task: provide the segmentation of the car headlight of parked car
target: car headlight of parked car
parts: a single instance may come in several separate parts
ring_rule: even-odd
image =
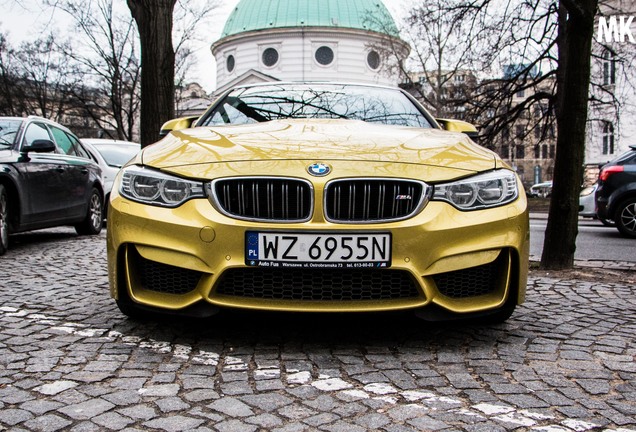
[[[165,207],[176,207],[193,198],[204,198],[205,194],[204,190],[203,183],[184,179],[163,173],[158,171],[137,166],[129,166],[122,170],[121,194],[127,198],[141,203]]]
[[[497,170],[449,183],[435,185],[433,199],[447,202],[461,210],[475,210],[500,206],[514,201],[518,195],[518,189],[516,179],[514,173],[509,170]]]

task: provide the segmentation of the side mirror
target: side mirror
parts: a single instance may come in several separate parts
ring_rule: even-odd
[[[169,132],[179,130],[190,128],[195,121],[200,117],[198,116],[190,116],[188,117],[184,117],[170,120],[163,124],[159,133],[160,137],[166,136]]]
[[[477,141],[478,137],[478,131],[476,127],[470,123],[459,120],[446,119],[442,119],[438,118],[436,120],[444,130],[455,132],[460,132],[465,134],[469,136],[472,140]]]
[[[29,152],[44,153],[49,152],[53,152],[56,150],[56,146],[54,142],[50,140],[44,139],[35,140],[29,145],[22,146],[21,153],[26,154]]]

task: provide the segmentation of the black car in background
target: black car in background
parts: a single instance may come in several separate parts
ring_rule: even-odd
[[[632,238],[636,238],[636,145],[632,145],[628,151],[603,166],[600,172],[598,186],[595,197],[598,217],[614,220],[618,229],[622,235]]]
[[[66,128],[54,122],[42,118],[30,116],[25,118],[15,117],[0,117],[0,254],[5,253],[8,247],[10,234],[31,230],[63,225],[73,225],[79,234],[98,234],[102,229],[103,196],[102,172],[75,135]]]

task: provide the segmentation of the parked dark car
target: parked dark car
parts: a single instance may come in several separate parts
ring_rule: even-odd
[[[620,233],[627,237],[636,238],[636,145],[632,145],[628,151],[603,166],[600,172],[598,187],[595,197],[598,217],[613,219]]]
[[[79,234],[97,235],[102,229],[103,196],[102,172],[75,135],[66,128],[54,122],[42,118],[30,116],[25,118],[15,117],[0,117],[0,254],[5,253],[8,247],[10,234],[25,231],[64,225],[73,225]]]

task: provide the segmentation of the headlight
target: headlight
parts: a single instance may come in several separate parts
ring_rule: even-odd
[[[462,210],[474,210],[499,206],[512,202],[518,197],[518,190],[516,178],[514,172],[507,170],[498,170],[449,183],[435,185],[433,196],[433,200],[445,201]]]
[[[176,207],[188,200],[194,198],[204,198],[205,194],[202,182],[191,181],[159,172],[154,170],[144,168],[137,166],[130,166],[122,169],[122,179],[120,189],[121,195],[131,200],[147,204],[168,207]]]

